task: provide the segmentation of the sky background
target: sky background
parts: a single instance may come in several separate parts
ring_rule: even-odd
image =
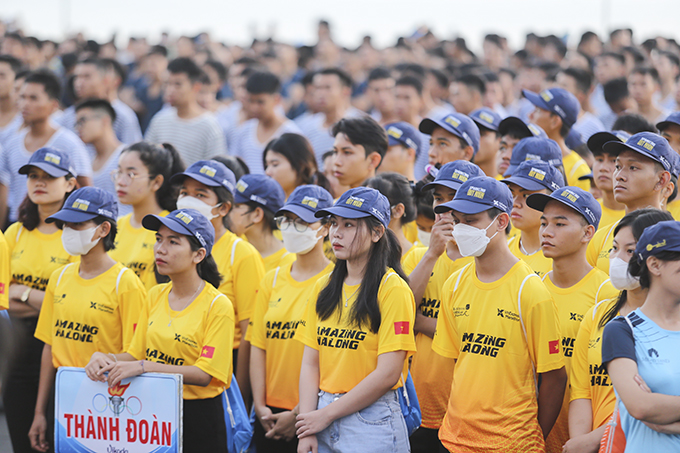
[[[603,35],[611,29],[622,27],[633,28],[637,42],[658,35],[679,38],[680,0],[492,0],[415,0],[410,2],[402,0],[247,0],[116,0],[109,2],[86,0],[0,0],[0,16],[3,20],[17,19],[28,34],[44,39],[61,39],[69,32],[83,31],[87,37],[103,42],[117,31],[117,46],[125,45],[128,36],[147,36],[153,44],[165,29],[176,35],[193,35],[207,30],[213,38],[231,44],[247,45],[253,37],[268,38],[274,29],[274,38],[294,44],[314,44],[316,37],[316,22],[323,17],[332,23],[334,40],[344,46],[357,47],[364,35],[371,34],[375,45],[381,47],[393,44],[399,36],[408,36],[418,27],[426,23],[440,38],[465,37],[472,51],[479,51],[484,34],[491,32],[506,35],[512,48],[522,47],[525,34],[530,31],[541,34],[569,35],[570,43],[575,45],[583,31],[591,30]]]

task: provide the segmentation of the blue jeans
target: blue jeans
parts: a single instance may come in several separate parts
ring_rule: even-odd
[[[319,453],[382,453],[406,453],[410,451],[407,429],[401,410],[396,391],[390,390],[371,405],[359,411],[334,421],[324,430],[317,434]],[[322,409],[345,394],[331,394],[320,390],[317,409]]]

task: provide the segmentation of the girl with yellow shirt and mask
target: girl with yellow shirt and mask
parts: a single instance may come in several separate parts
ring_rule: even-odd
[[[299,393],[300,400],[296,426],[299,441],[298,452],[409,452],[407,427],[401,411],[397,392],[407,376],[407,355],[416,350],[412,330],[415,313],[415,303],[401,267],[401,248],[394,234],[389,230],[390,208],[388,199],[373,188],[358,187],[345,192],[331,208],[318,211],[316,217],[331,216],[330,238],[337,261],[331,275],[318,280],[308,302],[304,322],[299,325],[294,337],[305,345],[300,373]]]
[[[80,256],[80,262],[68,264],[54,271],[49,280],[35,333],[36,338],[45,343],[42,355],[39,388],[33,423],[29,432],[32,448],[45,452],[49,447],[46,436],[47,426],[47,406],[56,371],[60,366],[84,367],[90,356],[98,350],[108,353],[120,353],[128,348],[140,315],[146,303],[146,293],[139,278],[129,269],[112,259],[107,252],[114,247],[118,206],[114,196],[99,188],[85,187],[72,192],[60,211],[47,218],[46,222],[56,222],[63,230],[61,239],[65,250],[71,255]]]
[[[148,372],[174,373],[183,375],[184,388],[183,427],[183,451],[187,453],[198,452],[227,453],[226,431],[222,394],[231,384],[232,370],[231,354],[234,335],[234,311],[230,300],[218,290],[221,278],[211,252],[214,242],[214,229],[207,218],[194,209],[182,209],[171,212],[167,216],[149,215],[143,219],[143,227],[156,232],[154,252],[158,272],[170,278],[170,283],[158,285],[149,292],[149,304],[141,316],[131,344],[123,354],[108,355],[97,351],[85,369],[92,380],[107,381],[111,387],[124,379]]]
[[[287,202],[277,213],[276,219],[283,236],[284,247],[298,258],[291,264],[279,267],[267,273],[260,286],[247,337],[251,344],[250,370],[255,411],[257,415],[254,436],[255,446],[260,451],[297,452],[295,428],[298,400],[298,385],[304,345],[294,340],[295,330],[304,317],[307,301],[317,280],[333,270],[330,261],[325,257],[323,239],[328,233],[327,221],[314,216],[317,211],[333,206],[333,198],[329,192],[317,185],[303,185],[296,188],[289,197]]]
[[[165,215],[175,208],[174,190],[170,182],[171,176],[184,170],[184,165],[179,155],[173,146],[169,144],[159,145],[144,141],[133,144],[122,151],[119,158],[118,168],[111,175],[116,187],[117,195],[120,203],[132,206],[133,212],[118,219],[118,235],[115,249],[111,253],[111,257],[131,269],[139,276],[147,290],[164,280],[155,271],[154,264],[153,247],[155,240],[153,233],[142,228],[142,219],[149,214]]]

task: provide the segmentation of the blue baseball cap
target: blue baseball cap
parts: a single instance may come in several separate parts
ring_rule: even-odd
[[[635,253],[640,262],[644,262],[649,256],[653,256],[666,251],[676,252],[680,251],[680,222],[673,220],[668,220],[659,222],[644,229],[637,243]]]
[[[332,207],[320,210],[315,213],[315,217],[319,218],[331,215],[336,215],[342,217],[351,219],[364,218],[370,216],[377,218],[387,229],[390,221],[390,204],[388,199],[376,189],[365,187],[358,187],[349,190],[342,194],[342,195]]]
[[[525,123],[521,118],[510,116],[502,120],[499,125],[498,131],[501,136],[507,135],[512,128],[516,129],[523,132],[524,136],[520,138],[535,137],[549,138],[548,137],[544,130],[537,125],[532,123]]]
[[[603,151],[610,154],[617,155],[621,152],[627,150],[631,150],[640,154],[661,164],[665,170],[674,174],[677,169],[677,160],[678,156],[665,138],[657,134],[649,132],[640,132],[629,137],[625,143],[618,140],[608,142],[604,144]]]
[[[551,191],[557,190],[565,185],[564,179],[561,173],[552,165],[543,161],[526,161],[521,163],[509,178],[501,180],[502,183],[513,183],[526,190],[538,190],[547,189]]]
[[[619,130],[615,130],[610,132],[605,131],[601,132],[597,132],[590,137],[587,142],[587,146],[594,155],[604,153],[603,147],[605,143],[612,141],[626,142],[630,135],[630,134],[624,131]]]
[[[196,210],[192,209],[181,209],[170,212],[166,217],[151,214],[144,217],[142,221],[142,225],[145,229],[153,231],[158,231],[162,225],[176,233],[188,236],[193,236],[198,240],[202,247],[206,249],[207,255],[210,255],[214,243],[215,233],[212,223],[203,215]]]
[[[670,114],[667,118],[660,122],[656,124],[656,128],[661,131],[667,127],[673,125],[680,126],[680,111],[677,111]]]
[[[56,221],[75,223],[91,220],[98,216],[102,216],[114,221],[116,221],[118,214],[118,204],[115,196],[109,192],[102,189],[90,186],[87,186],[76,190],[68,197],[60,211],[49,217],[45,221],[49,223]]]
[[[476,214],[494,208],[498,209],[509,214],[512,208],[513,200],[512,195],[507,185],[500,182],[493,178],[485,176],[470,179],[461,185],[453,200],[449,202],[441,204],[434,208],[435,213],[441,213],[453,210],[467,214]]]
[[[435,185],[442,185],[454,190],[458,190],[462,184],[469,179],[485,175],[483,171],[475,164],[467,161],[457,160],[458,161],[449,162],[445,164],[439,169],[434,181],[424,185],[421,189],[421,192],[434,189]]]
[[[520,140],[513,148],[510,163],[504,175],[510,177],[520,164],[525,161],[538,160],[547,162],[556,167],[562,164],[562,152],[557,142],[547,138],[533,137],[529,137]]]
[[[401,145],[414,149],[417,155],[419,154],[420,148],[419,144],[420,140],[419,134],[415,127],[405,122],[396,122],[385,125],[385,129],[388,137],[388,146]]]
[[[316,185],[300,185],[290,195],[283,207],[276,212],[277,217],[285,212],[290,212],[295,214],[307,223],[313,223],[317,221],[315,213],[320,210],[330,208],[333,204],[333,197],[328,191],[321,187]]]
[[[191,165],[183,172],[173,175],[169,181],[173,184],[180,183],[185,177],[189,177],[209,187],[223,187],[227,189],[233,194],[235,190],[236,181],[233,172],[222,163],[214,160],[200,160]]]
[[[576,97],[565,89],[559,88],[550,88],[537,93],[532,92],[528,90],[522,90],[523,95],[535,106],[558,115],[567,126],[571,127],[576,123],[580,109],[580,104]]]
[[[539,211],[543,211],[547,203],[552,200],[558,201],[574,210],[583,216],[590,225],[592,225],[597,229],[600,221],[602,212],[601,207],[597,200],[588,192],[574,186],[567,186],[555,191],[550,195],[539,193],[531,194],[526,201],[528,206]]]
[[[27,164],[23,165],[18,172],[20,174],[28,174],[31,167],[37,167],[44,171],[53,177],[61,177],[69,174],[77,176],[68,154],[60,150],[49,147],[45,147],[39,149],[32,154]]]
[[[498,114],[488,107],[484,107],[473,111],[470,113],[470,117],[479,127],[483,127],[490,130],[498,132],[501,118]]]
[[[265,208],[275,213],[284,205],[285,199],[285,194],[278,182],[268,176],[259,174],[245,174],[236,184],[236,190],[234,194],[234,199],[235,203],[245,203],[253,201],[261,205]]]
[[[425,118],[420,122],[419,127],[420,132],[431,135],[435,128],[439,127],[456,136],[463,139],[467,144],[473,148],[474,154],[476,154],[479,148],[480,134],[477,125],[466,115],[458,113],[451,113],[438,120],[434,120],[429,118]]]

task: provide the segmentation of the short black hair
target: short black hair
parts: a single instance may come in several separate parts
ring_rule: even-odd
[[[13,32],[7,32],[4,37],[4,39],[10,39],[15,40],[19,42],[23,45],[25,44],[25,40],[19,33]]]
[[[587,94],[590,90],[592,86],[593,80],[593,76],[591,72],[581,68],[573,67],[569,67],[560,71],[575,80],[577,89],[584,94]]]
[[[23,64],[20,60],[10,55],[0,55],[0,63],[7,63],[15,74],[15,75],[20,71],[22,70]]]
[[[205,62],[205,65],[211,67],[217,74],[220,81],[223,82],[227,79],[227,70],[225,66],[220,62],[214,59],[210,59]]]
[[[270,72],[259,71],[250,75],[248,78],[245,86],[248,93],[253,94],[276,94],[280,92],[281,86],[281,82],[277,76]]]
[[[101,60],[107,71],[113,71],[120,80],[120,85],[123,85],[127,79],[127,71],[125,67],[121,63],[115,59],[109,58],[103,58]]]
[[[503,42],[504,38],[497,34],[488,34],[484,37],[484,41],[486,41],[492,43],[498,47],[501,48],[503,47]]]
[[[677,55],[671,52],[667,51],[659,51],[659,57],[664,57],[668,59],[671,64],[675,66],[680,68],[680,57]]]
[[[578,45],[579,47],[594,37],[595,37],[599,38],[597,34],[591,31],[587,31],[582,34]]]
[[[614,104],[630,96],[629,95],[628,84],[626,78],[622,77],[610,80],[603,85],[603,92],[605,100],[609,105]]]
[[[614,29],[614,30],[610,32],[610,39],[614,37],[615,35],[620,33],[625,32],[629,33],[632,39],[633,34],[633,30],[630,28],[617,28],[619,29]]]
[[[385,67],[376,67],[370,71],[367,80],[369,84],[371,81],[378,80],[389,79],[393,78],[391,71]]]
[[[418,64],[412,63],[400,63],[395,68],[403,75],[413,75],[417,77],[422,78],[426,76],[426,70],[424,66]]]
[[[625,57],[625,54],[629,54],[632,56],[634,64],[636,65],[640,65],[644,64],[645,60],[645,56],[643,54],[638,48],[630,46],[626,47],[625,47],[621,50]]]
[[[155,45],[150,48],[150,49],[147,54],[147,56],[155,55],[159,55],[165,57],[166,59],[168,55],[168,51],[166,47],[161,45]]]
[[[563,40],[558,37],[554,35],[550,35],[545,38],[546,41],[545,44],[554,46],[561,58],[565,58],[567,51],[567,47]]]
[[[511,78],[514,81],[517,76],[516,72],[511,69],[506,67],[503,67],[498,70],[498,74],[500,75],[502,73],[508,74]]]
[[[464,85],[469,89],[476,91],[483,95],[486,93],[486,86],[485,82],[483,78],[475,74],[468,73],[458,76],[455,80],[455,82],[460,83]]]
[[[636,66],[631,71],[630,75],[636,74],[644,76],[648,75],[652,77],[652,78],[656,83],[660,83],[660,80],[658,72],[656,69],[650,66]]]
[[[100,71],[103,75],[110,68],[105,64],[103,60],[95,57],[87,57],[82,59],[81,59],[76,62],[76,66],[79,65],[92,65],[96,67],[98,71]]]
[[[625,58],[623,54],[617,52],[613,52],[609,51],[611,52],[604,52],[596,58],[607,58],[605,57],[611,58],[615,60],[622,65],[625,65]]]
[[[537,65],[537,68],[545,74],[545,80],[549,82],[554,82],[556,79],[556,75],[560,72],[561,68],[559,64],[552,62],[542,62]]]
[[[638,114],[623,114],[618,117],[612,126],[612,130],[622,130],[632,135],[641,132],[651,132],[656,133],[656,130],[654,126],[642,116]]]
[[[338,68],[327,68],[317,72],[315,75],[334,75],[338,77],[340,81],[343,86],[351,88],[353,83],[352,79],[348,73]]]
[[[112,125],[116,119],[116,113],[110,102],[104,99],[89,98],[82,101],[78,103],[75,107],[75,111],[77,112],[82,109],[88,108],[100,112],[107,114],[110,117]]]
[[[435,79],[438,85],[442,88],[447,88],[449,85],[449,79],[447,75],[442,71],[437,69],[431,68],[430,67],[427,71],[429,75],[432,75]]]
[[[333,138],[340,133],[345,134],[350,142],[355,145],[359,145],[364,146],[366,157],[375,151],[383,158],[388,148],[388,138],[385,129],[378,124],[373,118],[366,116],[355,118],[343,118],[333,126],[332,131]]]
[[[191,83],[195,83],[199,82],[202,71],[201,70],[194,61],[189,58],[184,57],[180,57],[173,60],[168,64],[168,71],[172,74],[186,74],[189,79]]]
[[[39,69],[28,74],[23,83],[33,83],[42,85],[49,98],[55,100],[59,100],[61,93],[61,85],[59,80],[55,74],[51,71],[46,69]]]
[[[418,78],[410,75],[406,75],[401,77],[396,81],[395,86],[410,86],[415,89],[419,96],[421,96],[423,91],[423,85],[422,81]]]

